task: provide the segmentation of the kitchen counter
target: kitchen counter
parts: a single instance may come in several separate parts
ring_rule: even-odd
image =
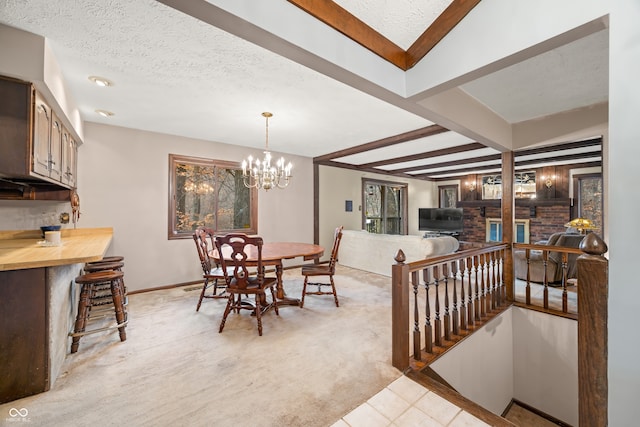
[[[62,244],[59,246],[45,247],[37,244],[43,240],[40,230],[16,231],[0,231],[0,271],[17,270],[44,267],[49,267],[94,261],[99,260],[103,257],[111,242],[113,234],[113,228],[86,228],[82,229],[61,229],[61,238]]]
[[[48,247],[37,244],[43,240],[40,230],[20,231],[0,231],[0,365],[2,372],[0,383],[0,404],[49,390],[61,372],[61,368],[70,349],[69,333],[73,328],[79,294],[79,287],[74,280],[83,270],[84,262],[102,259],[113,238],[113,228],[86,228],[80,229],[61,230],[61,245]]]

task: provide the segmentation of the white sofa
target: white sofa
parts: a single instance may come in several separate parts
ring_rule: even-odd
[[[459,246],[458,240],[450,236],[443,236],[427,238],[414,235],[397,235],[377,234],[356,230],[343,230],[343,234],[339,249],[338,264],[391,277],[391,265],[395,263],[394,259],[398,250],[402,249],[406,257],[406,263],[432,257],[449,254],[458,250]]]

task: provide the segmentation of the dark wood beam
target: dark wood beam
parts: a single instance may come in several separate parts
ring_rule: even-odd
[[[405,168],[393,169],[389,171],[396,172],[403,172],[403,173],[422,170],[434,169],[438,169],[443,167],[447,167],[464,165],[472,163],[477,163],[489,161],[496,161],[502,158],[502,154],[494,154],[496,155],[491,155],[458,160],[436,163]]]
[[[582,141],[559,144],[555,145],[529,149],[518,151],[514,153],[516,158],[529,155],[533,155],[557,151],[561,151],[571,149],[577,149],[592,146],[602,145],[602,137]]]
[[[482,144],[476,142],[458,146],[450,147],[427,152],[415,154],[389,159],[359,165],[362,167],[375,167],[392,164],[431,158],[446,155],[454,154],[486,148],[487,147]]]
[[[411,46],[406,53],[406,66],[405,70],[412,68],[456,26],[481,0],[453,0],[452,2]]]
[[[356,154],[393,145],[405,142],[430,136],[449,131],[448,129],[438,125],[433,125],[423,128],[392,136],[379,140],[363,144],[313,158],[313,162],[320,162]]]
[[[287,0],[292,4],[298,7],[346,36],[382,58],[400,68],[406,71],[406,52],[401,48],[370,27],[333,1],[319,0]]]

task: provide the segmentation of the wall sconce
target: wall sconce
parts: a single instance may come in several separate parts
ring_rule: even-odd
[[[475,191],[476,187],[476,185],[475,181],[467,181],[466,184],[467,189],[470,191]]]
[[[553,185],[556,178],[555,174],[551,176],[541,176],[541,178],[544,182],[544,183],[547,188],[551,188]]]

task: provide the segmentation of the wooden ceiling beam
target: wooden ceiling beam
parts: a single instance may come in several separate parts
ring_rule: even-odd
[[[356,154],[393,145],[426,137],[449,131],[448,129],[438,125],[431,125],[431,126],[388,137],[380,140],[374,141],[324,155],[320,156],[314,158],[314,163],[317,163],[338,158]]]
[[[407,51],[405,60],[406,66],[405,70],[412,68],[456,26],[481,0],[454,0],[436,19],[412,45]]]
[[[380,57],[405,71],[414,66],[438,43],[478,4],[481,0],[454,0],[434,21],[412,45],[407,51],[398,46],[333,1],[319,0],[287,0],[292,4],[351,39]]]
[[[407,162],[454,154],[486,148],[486,146],[477,142],[451,147],[415,154],[408,155],[400,157],[382,160],[358,165],[361,167],[377,167],[392,164]]]
[[[387,61],[406,71],[406,52],[401,48],[370,27],[333,1],[319,0],[287,0],[292,4],[298,7],[346,36]]]

